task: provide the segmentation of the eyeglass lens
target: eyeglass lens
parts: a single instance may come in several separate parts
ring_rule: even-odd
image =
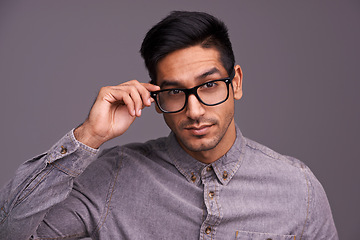
[[[200,85],[196,87],[197,98],[203,103],[207,105],[215,105],[222,102],[227,99],[228,93],[228,87],[226,82],[222,80],[216,80],[218,81],[213,81]],[[178,89],[170,89],[167,91],[162,91],[157,94],[157,101],[162,109],[169,112],[173,112],[181,110],[186,104],[187,98],[185,91]]]

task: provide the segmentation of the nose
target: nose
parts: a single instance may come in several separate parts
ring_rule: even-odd
[[[188,100],[186,108],[186,116],[190,118],[191,119],[195,120],[204,115],[205,111],[205,109],[202,103],[200,102],[199,101],[194,94],[190,94],[188,97]]]

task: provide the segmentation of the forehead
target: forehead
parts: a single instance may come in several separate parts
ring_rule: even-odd
[[[175,81],[181,83],[181,85],[190,85],[195,84],[194,79],[208,71],[215,68],[220,71],[215,71],[211,77],[217,78],[226,77],[227,73],[225,69],[220,60],[220,56],[219,52],[215,49],[211,48],[203,48],[200,46],[194,46],[187,48],[178,50],[171,53],[164,57],[157,65],[157,85],[161,85],[163,81]]]

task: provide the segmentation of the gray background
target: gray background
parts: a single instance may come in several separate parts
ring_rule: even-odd
[[[299,158],[311,168],[326,190],[341,239],[357,239],[360,232],[359,208],[360,196],[359,151],[360,89],[359,79],[360,1],[181,1],[177,2],[163,1],[62,1],[38,0],[32,1],[0,0],[0,49],[1,155],[0,184],[4,185],[23,161],[45,151],[68,131],[83,121],[100,87],[107,85],[115,85],[128,80],[148,81],[147,73],[138,51],[142,40],[147,30],[172,10],[195,10],[206,11],[222,19],[228,25],[237,61],[242,67],[244,74],[244,98],[236,104],[236,120],[245,136],[262,143],[279,152]],[[169,132],[160,115],[149,107],[124,136],[107,143],[104,147],[136,141],[143,141],[165,135]]]

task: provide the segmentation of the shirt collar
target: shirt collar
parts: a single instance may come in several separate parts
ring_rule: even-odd
[[[205,171],[213,171],[218,179],[222,184],[227,185],[240,167],[243,158],[244,152],[244,139],[238,126],[236,124],[236,139],[234,143],[228,152],[220,158],[211,164],[206,164],[199,161],[190,156],[189,154],[184,151],[177,141],[174,133],[172,131],[168,137],[167,148],[169,151],[170,158],[169,160],[188,181],[197,184],[197,185],[201,183],[201,174]]]

